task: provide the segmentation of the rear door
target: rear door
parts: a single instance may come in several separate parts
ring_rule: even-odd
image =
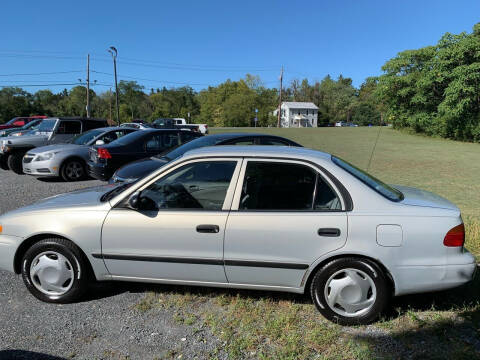
[[[226,225],[224,255],[226,275],[230,283],[277,286],[299,288],[307,269],[316,259],[324,254],[344,246],[347,236],[347,219],[343,201],[333,183],[317,169],[309,164],[296,161],[263,159],[244,159],[230,214]]]

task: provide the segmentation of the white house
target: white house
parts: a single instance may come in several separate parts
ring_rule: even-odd
[[[281,127],[317,127],[318,117],[318,107],[314,103],[310,102],[282,102],[281,107]],[[274,110],[274,115],[277,115],[278,110]]]

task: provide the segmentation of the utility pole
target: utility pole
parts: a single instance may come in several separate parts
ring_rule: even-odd
[[[280,128],[281,124],[281,113],[282,95],[283,71],[284,73],[283,65],[282,67],[280,77],[280,82],[279,99],[279,103],[277,115],[277,127]]]
[[[90,118],[90,109],[89,92],[90,86],[89,69],[89,65],[90,61],[89,54],[87,54],[87,76],[86,78],[87,92],[86,96],[87,94],[86,100],[87,98],[87,103],[86,108],[87,118]]]
[[[112,120],[112,98],[111,100],[112,93],[111,88],[110,86],[109,95],[109,119]]]
[[[108,51],[109,52],[111,53],[113,59],[114,71],[115,84],[116,96],[116,115],[117,123],[118,127],[120,125],[119,112],[119,101],[117,77],[116,64],[117,53],[118,54],[116,47],[111,46]]]

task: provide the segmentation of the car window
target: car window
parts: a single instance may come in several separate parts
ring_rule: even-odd
[[[325,180],[319,175],[317,175],[317,182],[315,192],[315,199],[314,201],[313,210],[320,211],[336,211],[342,210],[341,202],[337,194]]]
[[[158,209],[187,209],[210,210],[221,210],[223,205],[230,182],[237,163],[236,161],[208,161],[204,162],[197,162],[183,166],[155,182],[142,192],[142,196],[146,196],[155,202]]]
[[[145,147],[146,151],[151,152],[160,152],[165,149],[173,147],[178,145],[178,134],[174,133],[156,133],[147,139],[145,143]]]
[[[289,143],[285,141],[277,139],[271,138],[261,138],[261,144],[264,145],[277,145],[284,146],[289,145]]]
[[[242,138],[235,140],[236,139],[226,142],[225,145],[254,145],[255,143],[253,138]]]
[[[239,210],[313,210],[315,185],[317,181],[317,173],[311,168],[307,166],[299,164],[272,162],[249,161],[246,169],[239,206]],[[325,198],[318,196],[318,207],[327,206],[327,194]]]
[[[14,122],[13,121],[13,125],[18,126],[23,126],[25,125],[25,121],[23,120],[18,120]]]
[[[377,179],[371,175],[351,164],[346,161],[334,156],[330,157],[334,163],[352,175],[375,191],[390,200],[395,202],[402,201],[404,197],[403,193],[396,189],[388,185]]]
[[[164,148],[170,148],[178,145],[179,143],[179,138],[178,133],[165,133],[167,134],[162,134],[162,144]]]
[[[188,131],[184,131],[181,133],[182,143],[185,143],[194,139],[198,138],[198,134]]]
[[[104,141],[105,144],[108,144],[114,141],[131,132],[132,131],[124,130],[118,130],[116,131],[111,131],[105,134],[98,139]]]
[[[77,134],[81,133],[81,123],[78,121],[61,121],[59,125],[57,130],[57,134]]]

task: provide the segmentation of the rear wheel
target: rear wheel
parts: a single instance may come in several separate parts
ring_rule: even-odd
[[[382,270],[374,263],[366,259],[348,258],[340,258],[328,263],[316,273],[311,283],[311,296],[318,310],[328,319],[343,325],[368,324],[377,319],[387,306],[390,296],[386,279]]]
[[[27,288],[35,297],[45,302],[62,303],[67,303],[79,300],[86,290],[88,285],[87,272],[87,265],[84,260],[79,249],[73,244],[65,239],[57,238],[41,240],[30,247],[25,254],[22,260],[22,277]]]
[[[23,174],[23,164],[22,166],[23,153],[14,153],[8,156],[8,158],[7,163],[10,170],[17,174]]]
[[[79,181],[85,179],[86,175],[86,170],[85,165],[82,160],[74,159],[67,160],[62,166],[60,173],[63,179],[68,182],[75,181]]]

